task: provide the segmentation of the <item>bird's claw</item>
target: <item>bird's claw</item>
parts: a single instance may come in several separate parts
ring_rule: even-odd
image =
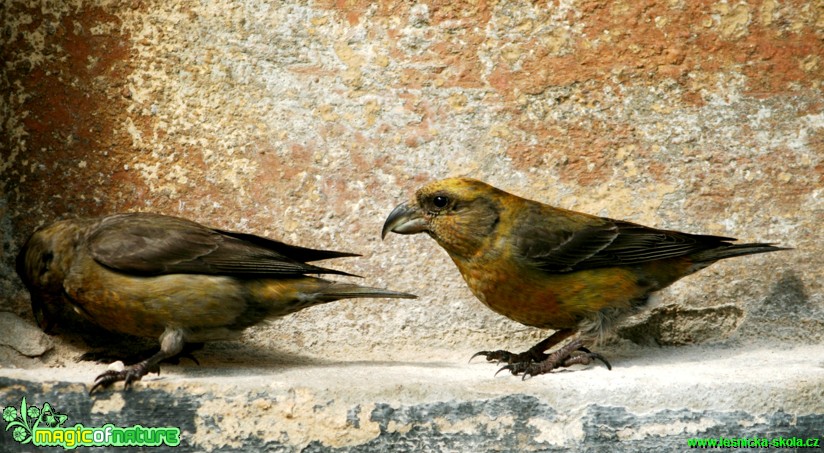
[[[613,369],[611,365],[604,356],[598,353],[590,352],[589,351],[586,355],[591,359],[593,359],[597,360],[601,362],[605,365],[608,370],[609,370]]]
[[[546,374],[560,366],[546,361],[545,362],[535,363],[531,364],[526,368],[522,374],[522,380],[543,374]]]
[[[512,363],[512,359],[516,355],[504,350],[497,350],[495,351],[480,351],[471,356],[470,363],[476,356],[482,356],[486,358],[487,362],[495,362],[498,364],[506,362],[507,363]]]
[[[507,370],[513,375],[522,377],[522,379],[549,373],[555,369],[575,365],[588,365],[597,360],[601,362],[611,371],[611,365],[603,355],[592,351],[581,345],[580,339],[573,342],[549,354],[538,352],[533,348],[523,353],[515,354],[500,350],[496,351],[482,351],[475,354],[472,358],[480,355],[486,357],[488,361],[508,362],[496,371],[495,377],[502,371]]]
[[[606,366],[608,370],[611,370],[611,365],[601,353],[590,352],[587,348],[581,347],[566,356],[560,355],[550,357],[545,361],[533,363],[526,368],[523,373],[522,379],[549,373],[555,369],[569,367],[575,365],[589,365],[595,360],[601,361]]]
[[[110,370],[98,375],[89,391],[90,396],[96,389],[101,388],[101,389],[106,388],[118,381],[124,381],[124,388],[127,388],[134,379],[129,373],[129,369],[120,371]]]
[[[89,392],[90,396],[97,388],[106,388],[119,381],[124,381],[124,388],[129,388],[132,383],[139,380],[144,376],[150,372],[156,372],[159,376],[160,370],[158,365],[149,366],[142,361],[141,363],[127,367],[122,370],[109,370],[97,376],[92,387]]]
[[[512,371],[512,366],[513,365],[509,364],[498,369],[496,372],[493,376],[496,377],[501,371],[505,370],[509,370],[513,372],[514,374],[514,371]]]
[[[546,354],[529,350],[522,353],[514,353],[503,350],[497,350],[495,351],[481,351],[474,354],[470,359],[470,361],[478,356],[484,356],[488,362],[496,362],[496,364],[503,364],[501,363],[511,364],[522,363],[527,364],[535,362],[540,362],[546,358]]]
[[[517,376],[520,374],[525,372],[528,368],[534,364],[527,362],[515,362],[506,365],[502,367],[496,372],[494,376],[497,376],[497,374],[504,370],[508,370],[513,375]]]
[[[528,373],[538,364],[542,363],[547,358],[546,354],[529,350],[522,353],[513,353],[503,350],[498,350],[494,351],[481,351],[473,355],[470,359],[470,361],[478,356],[484,356],[488,362],[496,362],[496,364],[507,363],[497,370],[494,376],[497,376],[501,371],[508,370],[513,376],[523,375],[524,379],[525,377],[532,374]]]

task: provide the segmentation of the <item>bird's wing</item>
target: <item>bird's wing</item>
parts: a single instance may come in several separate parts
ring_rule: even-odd
[[[157,275],[179,273],[257,277],[291,276],[307,274],[335,274],[350,275],[344,272],[323,268],[304,263],[308,261],[354,255],[338,252],[317,250],[293,246],[276,241],[248,234],[215,230],[185,219],[146,213],[131,213],[106,217],[89,236],[89,251],[97,262],[109,268],[122,272],[140,275]]]
[[[529,263],[546,272],[571,272],[580,270],[605,267],[633,265],[656,260],[681,257],[727,244],[735,239],[719,236],[695,235],[673,231],[656,229],[628,222],[602,218],[600,222],[594,222],[572,228],[553,228],[537,223],[525,228],[521,235],[524,239],[521,243],[518,251]]]
[[[256,235],[215,229],[218,233],[257,245],[266,249],[274,251],[293,260],[304,262],[308,262],[345,257],[357,257],[362,255],[354,253],[308,248],[292,245]]]

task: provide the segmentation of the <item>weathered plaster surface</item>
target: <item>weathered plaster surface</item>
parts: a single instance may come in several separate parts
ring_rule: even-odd
[[[100,2],[11,0],[2,5],[0,92],[0,308],[31,320],[28,298],[12,268],[20,242],[37,226],[61,218],[141,209],[183,216],[215,226],[263,234],[297,244],[359,252],[364,257],[339,261],[335,266],[366,277],[364,283],[418,293],[416,301],[350,301],[314,308],[248,331],[239,345],[316,358],[379,360],[463,360],[474,350],[502,347],[520,349],[547,334],[500,318],[475,301],[444,252],[425,237],[378,237],[387,212],[426,181],[453,175],[471,175],[513,192],[559,206],[674,229],[780,243],[795,251],[730,260],[683,280],[661,294],[657,309],[620,332],[641,344],[683,344],[724,341],[734,344],[822,344],[824,301],[821,225],[824,220],[824,45],[824,6],[811,1],[684,1],[414,2],[106,1]],[[57,340],[53,351],[38,359],[8,359],[15,366],[54,366],[71,360],[80,350]]]

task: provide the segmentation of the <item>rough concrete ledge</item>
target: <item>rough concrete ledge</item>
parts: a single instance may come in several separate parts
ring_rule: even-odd
[[[522,380],[503,373],[493,378],[496,366],[484,363],[332,362],[224,365],[215,364],[166,366],[160,376],[152,375],[125,392],[119,386],[91,397],[87,395],[89,379],[106,367],[77,365],[59,369],[0,369],[0,402],[18,404],[23,395],[32,404],[47,402],[57,411],[70,417],[65,425],[101,426],[109,422],[119,426],[179,426],[183,443],[175,451],[242,451],[250,448],[269,451],[560,451],[572,448],[583,451],[687,450],[687,439],[694,437],[779,437],[822,438],[824,431],[824,345],[808,345],[767,350],[701,346],[655,348],[635,347],[610,352],[614,370],[593,367]],[[1,451],[16,451],[22,448],[4,433],[0,437]]]

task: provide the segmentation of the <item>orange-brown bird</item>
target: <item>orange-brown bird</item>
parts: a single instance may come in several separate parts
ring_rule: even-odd
[[[299,247],[254,235],[213,229],[185,219],[149,213],[125,213],[99,218],[77,219],[60,221],[35,231],[22,248],[17,259],[17,271],[31,293],[32,307],[38,322],[48,333],[68,306],[95,325],[116,333],[159,339],[160,351],[148,358],[121,371],[108,371],[98,376],[90,392],[122,380],[128,386],[151,371],[159,370],[158,363],[181,353],[186,344],[235,338],[243,330],[266,319],[281,317],[311,306],[349,298],[416,298],[410,294],[331,281],[306,274],[352,274],[311,265],[306,262],[359,255]]]
[[[721,259],[785,249],[764,243],[732,244],[733,238],[692,234],[652,228],[629,222],[600,217],[558,208],[513,195],[474,179],[456,178],[433,182],[419,189],[412,201],[400,204],[390,213],[383,226],[382,238],[390,231],[401,234],[427,233],[447,251],[475,296],[490,309],[522,324],[555,330],[554,334],[521,354],[501,350],[478,352],[489,361],[507,362],[503,368],[523,377],[547,373],[556,368],[600,360],[611,370],[610,364],[602,356],[587,349],[584,342],[601,335],[619,319],[644,306],[650,294]],[[576,333],[580,334],[550,354],[544,352]]]

